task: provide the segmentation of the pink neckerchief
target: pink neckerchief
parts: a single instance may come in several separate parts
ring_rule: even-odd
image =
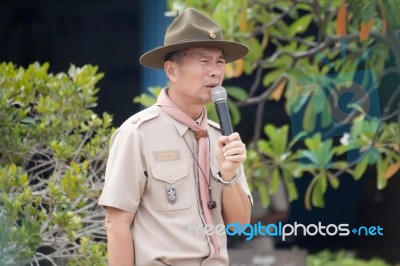
[[[205,108],[203,108],[202,114],[202,119],[200,125],[197,123],[174,104],[168,96],[168,89],[164,87],[157,99],[156,105],[158,105],[171,117],[187,126],[196,133],[196,138],[199,142],[199,167],[198,172],[199,178],[200,194],[204,216],[207,224],[213,225],[211,210],[208,208],[209,196],[208,184],[210,184],[209,177],[209,146],[207,130],[207,113]],[[217,254],[220,254],[219,244],[214,232],[211,236],[211,240]]]

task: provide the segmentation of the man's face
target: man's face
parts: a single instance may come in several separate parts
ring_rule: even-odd
[[[221,50],[216,48],[191,48],[186,51],[186,54],[180,62],[174,62],[176,71],[174,79],[171,84],[173,87],[174,95],[179,97],[179,102],[190,105],[204,105],[211,102],[211,90],[213,87],[222,85],[224,74],[225,59]]]

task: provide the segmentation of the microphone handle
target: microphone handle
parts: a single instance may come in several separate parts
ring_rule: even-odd
[[[215,104],[216,109],[220,125],[222,135],[227,136],[228,136],[233,133],[232,125],[231,122],[229,112],[226,101],[216,101]]]

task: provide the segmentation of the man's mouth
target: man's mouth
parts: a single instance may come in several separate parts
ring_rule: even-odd
[[[209,83],[211,84],[207,84],[206,87],[211,88],[211,89],[219,85],[216,83]]]

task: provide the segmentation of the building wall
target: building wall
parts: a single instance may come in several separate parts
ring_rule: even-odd
[[[149,71],[140,66],[138,61],[142,52],[162,44],[164,33],[168,23],[168,19],[159,16],[167,9],[165,1],[150,0],[144,1],[129,0],[101,1],[85,0],[75,1],[65,0],[53,1],[39,0],[35,1],[1,0],[0,5],[0,61],[10,61],[25,67],[29,64],[37,61],[41,63],[50,62],[50,72],[66,71],[71,64],[82,66],[86,64],[99,65],[99,72],[103,72],[106,76],[99,83],[100,91],[97,112],[107,112],[114,115],[114,122],[117,127],[128,117],[142,108],[138,105],[133,103],[132,99],[143,91],[150,85],[165,84],[166,80],[162,72]]]

